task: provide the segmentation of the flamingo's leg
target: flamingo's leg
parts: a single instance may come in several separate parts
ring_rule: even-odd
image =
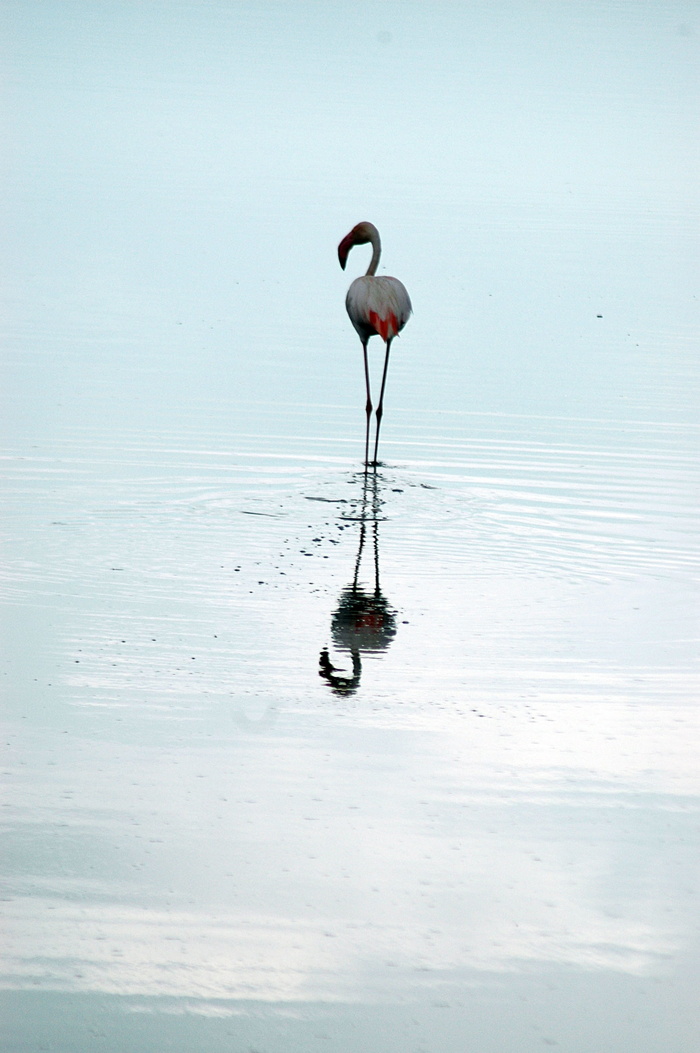
[[[370,391],[370,385],[367,350],[367,341],[363,341],[364,366],[366,386],[366,430],[365,453],[364,463],[366,472],[369,463],[368,459],[369,437],[370,421],[372,409],[372,405]]]
[[[373,463],[376,469],[380,425],[383,413],[383,403],[385,386],[388,366],[389,356],[392,338],[388,338],[386,346],[386,352],[382,380],[379,402],[376,413],[376,421],[377,419],[374,454],[374,459]]]

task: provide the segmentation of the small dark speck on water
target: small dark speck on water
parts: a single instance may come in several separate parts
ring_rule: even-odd
[[[306,495],[306,500],[314,501],[330,503],[348,503],[347,499],[337,498],[330,498],[311,496]]]
[[[596,318],[602,319],[602,314],[597,314]]]

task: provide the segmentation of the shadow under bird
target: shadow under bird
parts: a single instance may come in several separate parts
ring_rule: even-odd
[[[354,280],[349,288],[346,299],[346,308],[351,321],[360,338],[363,349],[367,398],[366,403],[366,413],[365,470],[370,464],[376,468],[380,425],[383,413],[383,403],[390,349],[393,338],[403,329],[412,312],[412,306],[406,287],[394,277],[376,275],[381,252],[381,243],[377,228],[371,222],[360,222],[343,238],[338,247],[338,255],[341,268],[345,269],[349,251],[354,245],[371,244],[373,251],[367,274]],[[378,335],[385,341],[386,349],[379,401],[376,411],[376,429],[373,462],[368,460],[370,421],[372,409],[367,351],[368,340],[374,335]]]

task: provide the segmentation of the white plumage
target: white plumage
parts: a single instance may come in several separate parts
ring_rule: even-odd
[[[355,279],[349,288],[346,299],[346,307],[350,318],[361,339],[368,339],[376,333],[386,341],[396,336],[404,326],[412,311],[411,303],[406,289],[398,279],[391,277],[365,276]]]

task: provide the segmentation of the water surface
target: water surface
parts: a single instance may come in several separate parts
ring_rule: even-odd
[[[23,4],[4,5],[5,98],[12,149],[5,168],[3,225],[9,250],[3,327],[4,691],[5,732],[3,1038],[7,1050],[167,1050],[520,1053],[552,1047],[577,1053],[684,1053],[698,1045],[697,762],[698,511],[697,194],[692,182],[698,21],[696,4],[455,5],[451,4]],[[341,273],[335,245],[360,218],[375,221],[384,237],[382,269],[407,283],[416,312],[392,351],[378,472],[363,473],[364,393],[360,346],[343,309],[346,285],[369,262],[357,248]]]

